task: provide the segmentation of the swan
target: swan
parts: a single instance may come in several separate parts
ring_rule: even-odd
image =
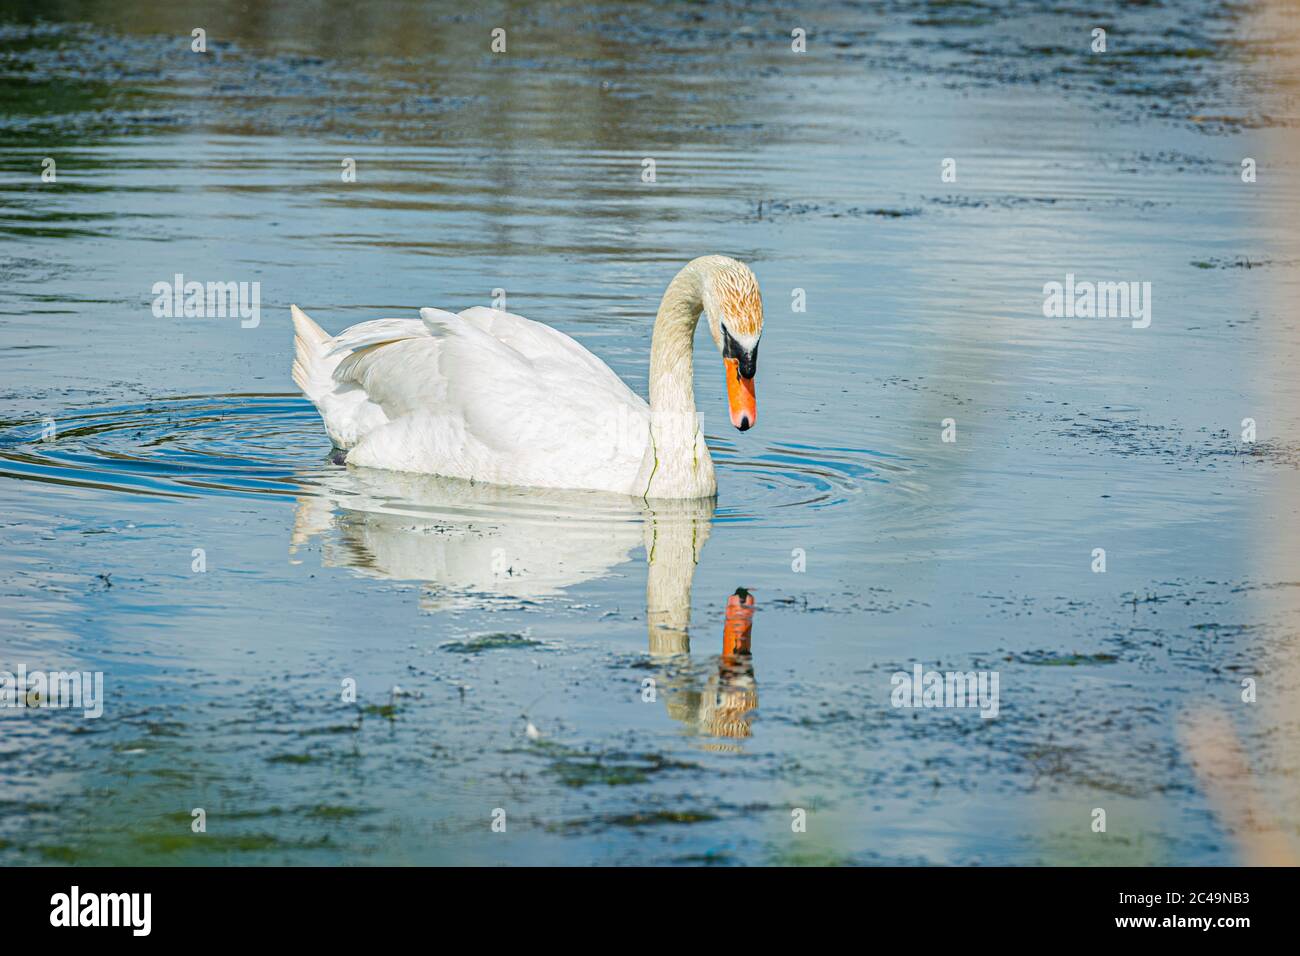
[[[660,304],[652,334],[648,403],[633,392],[607,365],[571,337],[547,325],[496,309],[476,307],[457,313],[421,308],[420,319],[378,319],[357,324],[332,337],[295,305],[290,307],[295,329],[293,380],[320,412],[326,432],[348,465],[436,475],[501,485],[607,491],[648,499],[706,499],[716,495],[716,477],[694,404],[693,338],[701,312],[723,359],[731,422],[741,432],[756,424],[755,371],[764,314],[757,280],[747,265],[730,257],[711,255],[693,259],[670,282]]]

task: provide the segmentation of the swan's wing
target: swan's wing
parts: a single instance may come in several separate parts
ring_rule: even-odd
[[[341,386],[352,385],[362,390],[370,402],[378,406],[389,421],[410,413],[438,407],[446,402],[447,386],[441,367],[442,343],[427,333],[402,339],[390,339],[355,350],[341,360],[334,373],[334,378]]]
[[[340,427],[341,435],[349,440],[340,447],[350,447],[369,431],[410,410],[425,407],[442,396],[435,381],[430,380],[420,372],[436,354],[437,347],[427,325],[418,320],[381,319],[366,322],[350,327],[325,344],[325,361],[336,363],[333,372],[335,404],[349,409],[354,428]],[[389,348],[390,366],[379,374],[368,374],[364,358]]]
[[[362,388],[391,421],[350,451],[348,462],[516,485],[621,489],[634,481],[644,460],[649,431],[649,407],[615,376],[576,372],[573,360],[562,361],[535,351],[532,358],[459,315],[424,309],[421,316],[430,333],[368,345],[348,355],[338,366],[336,379]]]
[[[414,412],[452,411],[456,403],[452,388],[453,380],[461,385],[462,391],[472,391],[475,382],[491,382],[486,365],[500,366],[506,379],[520,374],[524,357],[453,314],[436,310],[423,310],[432,319],[441,319],[442,323],[419,320],[379,319],[353,326],[326,344],[329,356],[339,355],[332,376],[338,390],[357,389],[391,421]],[[449,344],[461,338],[466,340],[451,359],[447,354]]]
[[[397,319],[393,318],[368,321],[349,327],[326,343],[327,355],[331,356],[389,342],[410,338],[426,337],[431,334],[427,325],[418,319]]]
[[[405,323],[377,320],[340,337],[340,343],[359,346],[341,361],[334,373],[335,381],[357,385],[392,420],[411,413],[439,413],[459,416],[473,435],[491,444],[508,447],[523,439],[522,433],[532,429],[536,448],[537,430],[548,433],[544,421],[565,421],[592,412],[592,406],[606,406],[625,387],[619,379],[594,381],[592,375],[579,376],[543,356],[531,358],[458,315],[440,310],[422,309],[418,332]]]
[[[536,363],[545,362],[569,366],[584,376],[596,376],[604,386],[616,384],[623,389],[628,388],[607,364],[570,336],[552,327],[509,312],[485,307],[473,307],[459,313],[459,317],[477,327]]]
[[[605,363],[570,336],[551,327],[508,312],[476,306],[457,314],[435,309],[421,309],[421,320],[386,319],[367,321],[346,330],[327,344],[329,356],[352,352],[336,369],[335,380],[359,384],[391,417],[445,400],[447,395],[435,383],[453,377],[469,381],[481,374],[480,382],[526,369],[531,377],[565,376],[593,385],[605,398],[617,397],[619,402],[638,401],[629,388]],[[438,339],[459,340],[450,348],[458,354],[454,373],[421,367],[438,361],[443,350],[433,343]],[[380,362],[379,346],[386,347]]]
[[[534,454],[552,448],[559,454],[585,436],[593,437],[611,427],[610,421],[620,408],[645,409],[645,404],[611,370],[569,337],[547,326],[497,311],[494,315],[516,319],[505,340],[493,333],[501,329],[494,320],[491,333],[470,319],[438,310],[421,309],[421,318],[442,344],[448,404],[460,412],[473,435],[501,450],[525,449]]]

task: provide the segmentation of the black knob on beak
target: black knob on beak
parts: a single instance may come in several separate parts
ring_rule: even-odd
[[[726,327],[722,325],[723,339],[723,358],[736,358],[738,374],[743,378],[750,379],[756,376],[757,354],[757,344],[751,349],[745,349],[734,339]]]

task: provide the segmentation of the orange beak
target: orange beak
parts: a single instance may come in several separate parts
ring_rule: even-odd
[[[723,650],[724,657],[750,653],[751,635],[755,604],[753,595],[741,588],[728,598],[725,616]]]
[[[737,358],[724,358],[730,416],[733,426],[742,431],[747,430],[756,423],[757,413],[754,379],[741,377]]]

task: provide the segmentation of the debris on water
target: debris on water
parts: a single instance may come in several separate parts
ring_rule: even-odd
[[[1213,257],[1203,260],[1191,260],[1191,265],[1196,268],[1205,270],[1238,268],[1247,270],[1271,266],[1294,267],[1300,260],[1290,259],[1275,259],[1268,257],[1253,258],[1239,255],[1231,258]]]
[[[921,215],[922,209],[913,207],[872,207],[846,206],[836,203],[818,203],[764,199],[754,203],[754,215],[758,220],[802,216],[819,216],[833,219],[840,218],[851,218],[874,217],[895,219]]]
[[[639,753],[616,750],[580,749],[549,740],[540,742],[536,751],[552,761],[543,773],[557,779],[566,787],[579,788],[594,786],[624,786],[648,783],[653,776],[666,771],[699,770],[699,764],[677,759],[658,752]]]
[[[464,640],[446,642],[440,645],[441,649],[455,653],[476,654],[489,650],[531,648],[547,649],[548,645],[543,641],[533,640],[519,633],[493,632],[474,636]]]
[[[375,811],[340,805],[332,805],[320,804],[305,808],[301,811],[306,817],[328,820],[335,820],[351,818]]]
[[[309,754],[284,753],[271,756],[267,760],[268,763],[279,764],[308,764],[313,762],[314,758]]]
[[[666,824],[675,825],[711,822],[721,819],[718,815],[708,811],[692,810],[652,810],[618,814],[611,814],[584,819],[572,820],[548,825],[547,829],[553,832],[568,832],[597,831],[610,828],[639,828]]]
[[[1066,654],[1060,654],[1044,651],[1031,651],[1005,657],[1005,660],[1036,666],[1076,666],[1094,664],[1108,664],[1117,662],[1119,659],[1117,655],[1107,653],[1085,654],[1076,653]]]

